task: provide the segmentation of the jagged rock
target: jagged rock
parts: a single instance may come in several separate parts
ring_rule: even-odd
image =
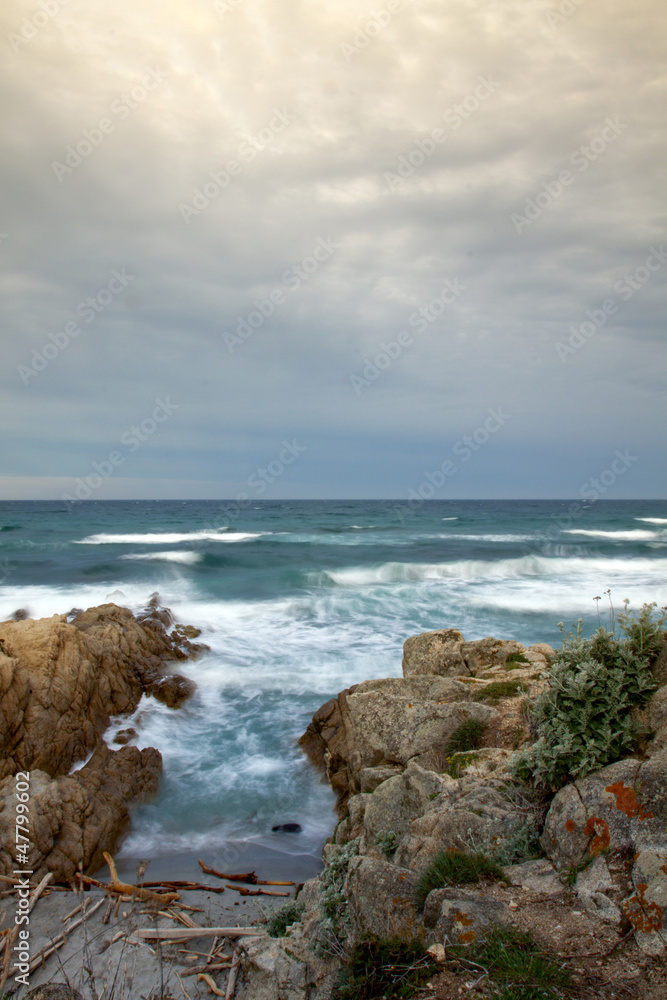
[[[403,677],[425,674],[447,676],[467,674],[468,670],[461,654],[461,649],[465,641],[461,633],[453,629],[430,631],[406,639],[403,647],[404,653],[402,664]]]
[[[412,758],[430,770],[445,769],[447,739],[464,720],[474,718],[486,723],[498,716],[495,709],[470,700],[470,691],[467,685],[458,680],[430,675],[418,675],[405,678],[390,678],[365,682],[344,691],[319,709],[299,743],[314,763],[325,769],[328,781],[338,796],[337,810],[341,817],[345,815],[348,798],[360,792],[362,771],[379,768],[403,769]]]
[[[525,889],[549,897],[560,895],[564,893],[564,886],[551,863],[543,859],[537,859],[505,867],[503,872],[512,885],[520,886]]]
[[[113,743],[122,746],[127,745],[130,741],[138,736],[137,730],[131,727],[117,731],[113,739]]]
[[[464,643],[461,650],[467,671],[471,676],[491,667],[504,665],[508,656],[513,653],[525,654],[525,647],[517,642],[500,640],[489,637],[484,639]]]
[[[492,927],[509,922],[510,910],[505,903],[484,896],[472,890],[464,890],[453,887],[448,887],[432,891],[428,896],[425,903],[423,919],[427,943],[441,943],[445,941],[455,945],[472,945],[479,936]]]
[[[401,766],[384,767],[363,768],[360,770],[359,779],[360,789],[362,793],[371,793],[381,784],[391,778],[403,772]]]
[[[494,771],[483,775],[472,770],[456,780],[445,775],[434,775],[440,782],[440,791],[431,800],[431,792],[424,812],[411,820],[409,830],[399,842],[393,858],[394,863],[406,868],[418,869],[426,866],[438,851],[446,849],[469,850],[471,844],[501,842],[516,821],[515,807],[505,794],[508,773],[501,762]],[[369,797],[368,809],[376,793]]]
[[[348,904],[351,930],[350,935],[353,942],[367,933],[381,939],[396,938],[405,941],[425,941],[425,930],[416,906],[415,895],[418,878],[415,872],[398,867],[385,861],[368,857],[356,857],[350,861],[344,891]]]
[[[65,615],[42,619],[0,623],[0,777],[28,770],[41,770],[52,776],[66,774],[75,762],[85,759],[109,724],[110,716],[134,711],[144,690],[167,696],[174,705],[181,702],[193,689],[192,682],[178,676],[164,680],[165,663],[174,658],[175,647],[163,627],[143,626],[128,609],[107,604],[77,614],[69,624]]]
[[[611,878],[607,864],[603,856],[599,855],[582,871],[578,875],[574,886],[576,894],[583,899],[594,893],[600,893],[614,888],[614,884]]]
[[[589,855],[597,856],[603,851],[629,851],[635,856],[632,877],[636,893],[622,904],[624,913],[635,929],[638,944],[648,955],[661,956],[667,947],[667,936],[664,929],[667,900],[667,750],[663,750],[644,762],[632,759],[620,761],[564,788],[556,795],[547,816],[542,841],[545,851],[558,867],[572,867]]]
[[[451,779],[441,778],[438,774],[424,769],[412,761],[404,772],[383,782],[371,796],[363,795],[358,797],[364,801],[365,808],[363,818],[364,838],[362,844],[363,853],[381,858],[382,854],[376,846],[377,840],[391,832],[395,833],[397,842],[410,832],[412,821],[425,813],[433,800],[440,794]],[[358,830],[358,824],[355,824],[354,831]]]
[[[147,686],[146,693],[152,696],[170,708],[178,708],[194,694],[196,687],[194,681],[179,674],[170,674]]]
[[[32,770],[30,776],[29,823],[31,846],[27,868],[33,869],[36,880],[51,870],[57,882],[71,880],[80,863],[85,873],[93,873],[105,863],[102,855],[104,851],[113,852],[119,840],[129,827],[130,818],[126,803],[128,799],[145,799],[157,791],[162,758],[157,750],[150,748],[140,751],[135,747],[125,747],[113,753],[101,742],[85,766],[71,775],[53,778],[39,769]],[[16,801],[14,776],[9,776],[0,783],[0,873],[9,874],[15,867],[12,851]]]

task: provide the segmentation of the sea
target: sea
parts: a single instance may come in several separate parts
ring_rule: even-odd
[[[197,683],[196,695],[182,708],[174,711],[145,696],[133,716],[114,720],[106,736],[110,746],[116,730],[132,726],[138,731],[137,745],[159,747],[165,764],[158,798],[133,809],[132,828],[118,855],[122,863],[149,858],[163,868],[198,857],[243,870],[270,851],[274,873],[316,872],[321,864],[321,847],[335,826],[334,796],[296,745],[316,709],[342,689],[366,679],[401,676],[402,645],[407,637],[430,629],[457,628],[469,640],[487,637],[560,645],[559,621],[569,627],[581,617],[587,632],[609,623],[610,601],[617,610],[627,597],[635,609],[645,602],[667,603],[667,501],[592,501],[372,500],[228,502],[220,501],[89,501],[81,502],[0,502],[0,620],[23,608],[34,618],[113,601],[138,611],[156,591],[178,621],[198,627],[211,652],[177,667]],[[300,824],[298,834],[272,830],[285,822]]]

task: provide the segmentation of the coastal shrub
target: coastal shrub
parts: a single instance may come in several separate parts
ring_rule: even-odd
[[[291,900],[276,909],[266,923],[266,929],[269,936],[277,938],[286,936],[288,928],[299,921],[304,911],[304,904],[300,903],[296,900]]]
[[[468,718],[455,730],[448,739],[445,745],[445,752],[448,757],[456,753],[478,749],[482,746],[482,742],[485,725],[481,722],[472,718]]]
[[[332,1000],[376,1000],[379,996],[389,1000],[410,999],[437,969],[435,962],[424,951],[424,946],[418,942],[410,943],[395,939],[381,940],[365,936],[353,948],[339,984],[332,996]]]
[[[358,856],[358,842],[354,840],[343,846],[334,845],[330,848],[324,868],[319,877],[320,881],[319,913],[320,923],[314,939],[315,952],[323,956],[342,953],[342,942],[346,935],[348,919],[348,905],[343,891],[349,864],[353,857]]]
[[[524,691],[525,687],[521,681],[511,681],[505,681],[493,682],[481,689],[475,694],[474,699],[478,701],[488,701],[496,702],[501,698],[512,697]]]
[[[514,651],[507,656],[504,664],[506,669],[515,669],[522,665],[531,663],[520,651]]]
[[[537,742],[514,755],[510,766],[517,777],[553,791],[633,751],[636,745],[638,730],[632,716],[632,709],[643,706],[657,686],[650,670],[650,659],[662,645],[662,627],[667,617],[665,613],[654,618],[655,604],[644,605],[637,616],[630,615],[626,601],[624,611],[617,615],[621,638],[601,627],[589,638],[583,637],[581,619],[576,626],[576,631],[567,633],[562,623],[563,642],[552,661],[547,676],[547,686],[530,707],[531,730]]]
[[[484,852],[500,866],[512,865],[544,857],[544,851],[541,844],[539,828],[532,822],[528,822],[524,819],[518,819],[510,824],[504,836],[493,844],[485,845]]]
[[[389,859],[393,855],[397,847],[397,836],[395,831],[391,830],[384,834],[379,836],[376,841],[378,847]]]
[[[431,891],[453,885],[475,884],[485,879],[505,881],[505,877],[498,863],[481,851],[461,852],[455,849],[448,849],[438,852],[419,878],[416,888],[416,896],[418,907],[422,910],[427,897]]]
[[[444,772],[453,778],[458,779],[468,766],[475,758],[475,755],[472,751],[465,753],[458,753],[453,755],[447,756],[445,761]]]

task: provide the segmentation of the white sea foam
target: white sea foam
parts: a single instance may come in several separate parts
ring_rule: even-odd
[[[563,530],[563,534],[568,534],[598,538],[605,538],[618,540],[637,541],[658,539],[662,537],[661,533],[644,529],[612,530],[574,529]]]
[[[205,541],[210,541],[227,543],[244,541],[248,539],[260,537],[264,532],[230,532],[222,530],[204,530],[185,533],[168,532],[160,533],[147,533],[117,534],[103,533],[92,535],[80,540],[76,540],[75,544],[101,545],[106,544],[173,544],[182,542]]]
[[[637,521],[655,524],[663,524],[667,525],[667,518],[648,517],[646,518],[635,518]]]
[[[143,554],[128,554],[118,557],[122,560],[133,561],[160,561],[169,562],[186,565],[193,565],[202,560],[203,556],[201,553],[186,551],[165,551]]]

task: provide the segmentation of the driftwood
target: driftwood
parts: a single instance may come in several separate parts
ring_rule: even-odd
[[[114,893],[120,896],[125,896],[132,900],[151,903],[161,906],[168,905],[180,898],[180,894],[176,892],[157,893],[145,888],[122,882],[119,880],[114,860],[110,854],[102,852],[109,868],[111,878],[111,882],[106,884],[83,874],[77,874],[77,878],[82,882],[104,889],[107,893]]]
[[[214,971],[218,971],[232,968],[232,961],[225,961],[227,962],[212,963],[208,965],[201,965],[190,968],[181,973],[184,978],[192,975]]]
[[[233,1000],[235,991],[237,978],[241,962],[241,955],[237,952],[234,956],[233,964],[229,974],[228,982],[224,1000]]]
[[[212,977],[205,973],[198,973],[198,982],[202,981],[206,983],[208,987],[210,992],[217,996],[225,998],[225,993],[218,989]]]
[[[10,972],[13,948],[18,937],[19,931],[22,925],[16,923],[10,932],[5,935],[5,952],[2,972],[0,976],[0,997],[3,993],[5,984]],[[52,873],[48,873],[41,881],[32,893],[30,897],[27,913],[31,912],[40,895],[52,879],[53,877]]]
[[[186,941],[201,937],[215,937],[215,936],[232,938],[248,936],[260,936],[266,932],[253,927],[249,928],[232,927],[228,928],[217,927],[213,928],[204,927],[190,928],[151,928],[139,929],[134,932],[136,937],[146,940],[171,940]]]
[[[278,897],[289,897],[290,893],[288,892],[274,892],[261,889],[254,890],[254,891],[244,887],[238,886],[228,885],[227,888],[236,891],[243,896],[257,896],[262,895]],[[280,883],[261,883],[264,884],[282,884]]]
[[[245,873],[235,874],[229,874],[220,872],[204,864],[202,860],[198,858],[198,863],[205,873],[224,880],[237,881],[245,882],[251,884],[255,884],[279,886],[292,886],[296,884],[292,881],[271,881],[258,879],[254,871]]]
[[[162,881],[149,882],[145,881],[137,883],[137,887],[142,888],[163,888],[183,891],[185,890],[213,892],[214,893],[224,893],[224,887],[213,886],[199,882],[189,881],[162,880]]]

